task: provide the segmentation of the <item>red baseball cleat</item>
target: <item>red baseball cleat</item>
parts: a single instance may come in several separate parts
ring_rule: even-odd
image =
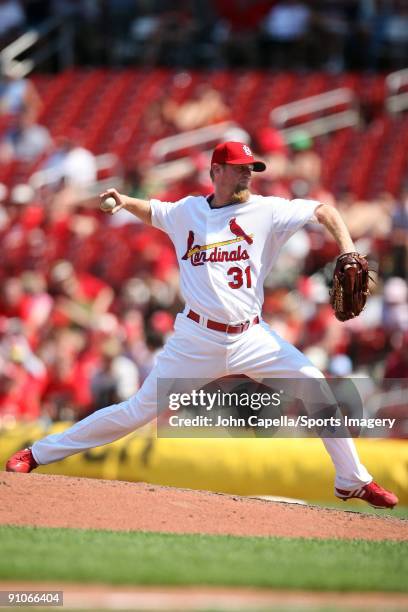
[[[382,509],[387,508],[393,508],[399,501],[397,496],[391,492],[383,488],[375,482],[374,481],[362,487],[350,491],[348,490],[335,489],[335,496],[345,501],[348,499],[356,498],[365,501],[370,505],[376,508]]]
[[[9,459],[6,464],[6,471],[11,472],[28,473],[38,467],[38,465],[34,458],[32,454],[31,449],[27,448],[17,452],[13,455]]]

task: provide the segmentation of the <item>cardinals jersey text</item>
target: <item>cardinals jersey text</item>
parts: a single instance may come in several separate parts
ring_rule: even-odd
[[[290,201],[279,198],[252,195],[247,202],[225,206],[221,208],[211,208],[208,199],[202,196],[189,196],[175,203],[162,202],[158,200],[151,200],[152,222],[154,226],[167,232],[174,244],[180,265],[180,287],[187,307],[204,316],[217,321],[230,323],[248,320],[260,314],[263,301],[263,283],[281,248],[291,235],[311,219],[319,202],[298,199]]]

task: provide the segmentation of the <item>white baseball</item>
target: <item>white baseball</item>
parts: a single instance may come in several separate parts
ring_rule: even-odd
[[[100,206],[101,210],[105,211],[106,212],[112,211],[117,205],[117,203],[114,197],[113,196],[109,196],[107,197],[101,201]]]

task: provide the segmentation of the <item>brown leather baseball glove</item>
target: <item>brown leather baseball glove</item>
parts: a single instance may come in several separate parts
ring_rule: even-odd
[[[333,276],[333,284],[330,294],[330,302],[333,308],[336,318],[341,321],[345,321],[359,315],[364,308],[369,292],[368,284],[369,280],[369,267],[366,258],[355,252],[343,254],[337,258]]]

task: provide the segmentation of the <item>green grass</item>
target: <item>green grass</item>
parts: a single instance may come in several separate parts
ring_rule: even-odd
[[[357,540],[332,540],[190,535],[183,535],[137,532],[127,532],[0,526],[0,580],[73,581],[83,583],[102,583],[122,585],[212,585],[251,586],[296,589],[362,591],[405,591],[407,587],[408,563],[407,544],[388,541],[377,542]]]

